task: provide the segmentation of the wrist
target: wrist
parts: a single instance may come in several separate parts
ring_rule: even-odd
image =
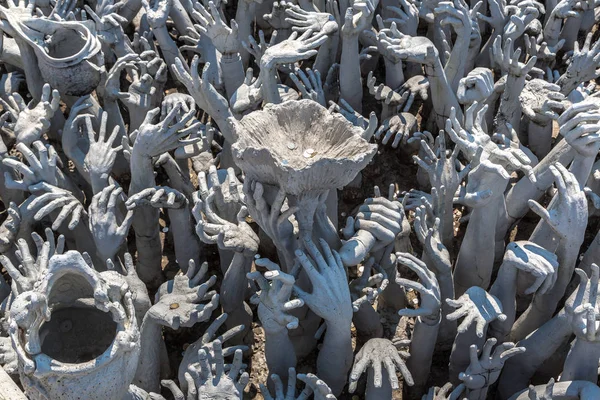
[[[221,63],[229,63],[236,62],[241,59],[238,50],[234,50],[230,52],[225,52],[221,53]]]

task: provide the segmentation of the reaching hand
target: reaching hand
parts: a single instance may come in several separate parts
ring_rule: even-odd
[[[209,268],[206,262],[197,270],[194,262],[190,260],[186,273],[176,275],[174,279],[166,282],[161,285],[156,295],[156,302],[148,311],[147,316],[158,323],[176,330],[182,327],[191,327],[197,323],[208,320],[218,305],[219,296],[215,291],[207,292],[216,283],[216,276],[211,276],[210,280],[200,284]],[[200,302],[210,300],[207,304],[203,304]]]
[[[248,38],[248,42],[242,40],[242,45],[248,53],[255,57],[255,63],[259,66],[263,55],[269,47],[275,45],[277,36],[277,31],[273,31],[269,43],[267,43],[265,39],[264,33],[261,29],[258,33],[259,35],[259,40],[260,44],[256,42],[253,36],[250,35]]]
[[[308,68],[306,70],[306,75],[300,68],[296,68],[296,70],[289,75],[304,99],[310,99],[320,104],[325,107],[326,106],[326,102],[320,75],[319,71],[314,71]]]
[[[595,157],[598,153],[600,146],[600,136],[598,133],[600,126],[600,111],[596,102],[584,101],[580,103],[574,104],[565,111],[558,119],[558,123],[560,127],[559,132],[577,153],[585,157]]]
[[[124,32],[121,24],[128,23],[129,21],[118,13],[120,8],[125,4],[122,0],[115,4],[113,0],[102,0],[97,3],[95,12],[89,5],[84,5],[84,8],[96,24],[96,29],[100,40],[109,45],[113,45],[124,39]]]
[[[47,274],[49,260],[53,255],[62,253],[64,249],[64,245],[65,241],[62,235],[55,241],[53,231],[47,228],[45,232],[46,236],[46,242],[36,233],[32,234],[37,250],[37,257],[34,258],[25,240],[20,238],[17,242],[17,246],[18,250],[15,254],[20,264],[17,269],[7,256],[0,255],[0,263],[6,270],[13,280],[13,290],[16,290],[15,295],[32,290],[34,286],[42,280]]]
[[[428,269],[426,265],[422,261],[408,253],[403,253],[397,252],[396,257],[397,263],[407,266],[418,275],[421,283],[414,282],[397,276],[396,283],[402,287],[412,288],[420,294],[420,304],[418,309],[410,309],[406,308],[398,311],[398,314],[402,316],[417,317],[430,320],[434,322],[439,322],[441,305],[441,299],[440,288],[436,277],[434,273]]]
[[[393,60],[397,63],[403,61],[413,62],[432,67],[438,59],[438,52],[433,43],[425,37],[421,36],[414,37],[403,34],[397,30],[395,23],[392,23],[391,28],[389,32],[383,31],[380,32],[378,38],[381,42],[386,56]],[[388,37],[388,33],[392,33],[392,37]]]
[[[394,139],[392,143],[392,148],[397,148],[401,143],[406,144],[417,128],[417,120],[413,114],[406,112],[402,112],[402,113],[394,115],[384,121],[375,134],[375,139],[380,139],[384,133],[382,144],[387,145],[392,137]]]
[[[396,23],[400,28],[401,32],[407,35],[413,36],[417,36],[417,31],[419,19],[419,9],[411,0],[400,0],[398,4],[402,7],[388,6],[386,9],[394,13],[397,17],[388,18],[383,21],[386,23]]]
[[[424,137],[420,141],[422,151],[425,155],[424,160],[416,155],[412,157],[427,174],[432,187],[440,193],[442,185],[448,193],[455,193],[461,183],[470,171],[470,164],[459,172],[456,168],[460,147],[457,145],[448,158],[448,152],[447,152],[445,131],[441,130],[438,136],[433,150]]]
[[[116,160],[117,154],[122,148],[122,146],[112,147],[116,140],[119,134],[120,126],[115,126],[110,136],[106,139],[108,113],[102,111],[98,139],[96,140],[95,134],[90,116],[86,117],[86,125],[88,137],[90,145],[84,161],[84,165],[89,172],[92,180],[107,181]]]
[[[109,185],[93,197],[89,209],[89,227],[94,239],[97,249],[102,261],[112,258],[125,241],[130,226],[133,221],[134,211],[130,209],[119,226],[117,215],[117,205],[119,197],[122,197],[123,189],[114,185]]]
[[[564,95],[560,93],[560,86],[545,81],[541,79],[533,79],[526,82],[525,86],[519,97],[522,107],[523,112],[531,121],[544,126],[554,120],[558,119],[559,115],[563,113],[568,103]]]
[[[325,240],[320,240],[322,253],[310,239],[305,239],[304,244],[308,254],[298,248],[295,253],[301,265],[312,283],[312,293],[309,293],[294,285],[294,291],[300,299],[304,301],[310,309],[327,322],[340,327],[350,326],[353,312],[351,298],[345,268],[339,255],[335,250],[331,250]]]
[[[243,371],[244,368],[242,351],[238,349],[235,353],[233,361],[228,372],[225,372],[225,365],[222,344],[218,339],[212,342],[211,348],[206,346],[198,351],[198,362],[190,365],[185,375],[188,387],[188,399],[204,398],[209,399],[214,398],[237,399],[241,400],[243,397],[244,389],[247,385],[249,381],[249,374]]]
[[[257,271],[246,274],[248,278],[254,281],[259,285],[260,291],[253,296],[250,301],[254,304],[258,304],[258,315],[262,325],[267,333],[279,331],[284,328],[290,329],[294,329],[298,328],[298,318],[290,314],[291,311],[300,307],[304,306],[304,302],[301,298],[290,300],[295,282],[295,277],[282,271],[279,266],[268,259],[263,258],[255,261],[258,266],[266,267],[269,270],[263,274]]]
[[[385,366],[392,389],[398,389],[399,385],[396,370],[400,371],[403,376],[406,383],[411,387],[414,383],[412,376],[401,356],[405,358],[411,357],[408,353],[402,351],[398,351],[395,346],[390,340],[374,338],[366,342],[356,356],[349,380],[349,387],[348,391],[353,394],[356,389],[357,383],[360,377],[368,367],[373,367],[374,385],[378,388],[382,386],[382,370]]]
[[[285,10],[285,14],[289,17],[284,20],[292,25],[292,31],[304,32],[311,29],[314,32],[322,32],[327,35],[331,35],[337,32],[338,26],[335,16],[325,12],[312,12],[304,10],[296,4],[290,4]],[[339,7],[336,11],[335,7],[333,12],[337,11],[339,15]]]
[[[125,205],[129,211],[141,206],[150,206],[155,208],[176,209],[180,209],[188,205],[188,201],[184,194],[172,188],[165,186],[157,186],[155,187],[147,188],[131,196],[126,200]]]
[[[459,83],[457,94],[457,98],[461,104],[470,104],[477,102],[480,104],[484,104],[487,98],[493,93],[494,87],[494,81],[491,70],[487,68],[478,67],[469,72],[466,77],[462,78]]]
[[[361,276],[351,281],[349,285],[351,294],[353,311],[357,312],[363,304],[369,303],[373,305],[381,293],[385,290],[389,283],[389,280],[386,273],[380,265],[376,264],[374,258],[370,257],[364,265]],[[377,273],[371,276],[371,272],[374,268]]]
[[[227,101],[214,87],[210,82],[207,75],[211,63],[205,63],[202,72],[202,76],[199,75],[198,71],[200,59],[198,55],[195,55],[192,61],[189,73],[185,68],[181,59],[177,58],[171,67],[176,78],[185,86],[189,93],[194,99],[199,108],[205,111],[213,118],[218,118],[229,109],[229,105]]]
[[[294,227],[289,219],[298,209],[296,206],[284,208],[286,201],[286,194],[283,189],[279,189],[275,198],[271,204],[267,203],[264,197],[264,188],[260,182],[252,182],[248,179],[246,179],[243,187],[246,205],[253,219],[274,243],[277,249],[293,251],[295,246],[296,240],[294,236]]]
[[[241,46],[241,42],[238,38],[238,26],[236,21],[232,19],[230,23],[230,28],[222,19],[218,7],[210,0],[208,4],[210,10],[210,14],[201,3],[197,1],[194,5],[194,10],[191,15],[198,23],[195,27],[197,31],[205,35],[210,38],[213,44],[218,51],[223,54],[233,54],[238,52]]]
[[[518,354],[524,353],[527,350],[523,347],[515,347],[515,343],[507,342],[498,345],[492,355],[491,353],[498,340],[494,338],[488,338],[482,349],[478,358],[478,350],[476,345],[471,345],[469,350],[470,352],[470,364],[466,371],[459,374],[459,378],[469,390],[481,389],[490,386],[495,383],[499,376],[506,360]]]
[[[203,171],[198,174],[199,190],[196,197],[206,203],[210,195],[213,195],[210,205],[212,212],[216,213],[219,217],[231,222],[236,223],[238,214],[245,202],[245,196],[243,192],[243,186],[237,177],[233,168],[229,168],[226,170],[218,170],[212,165],[209,169],[208,175]]]
[[[584,191],[580,189],[579,183],[574,175],[570,172],[559,162],[554,165],[549,167],[553,175],[558,191],[556,195],[556,200],[550,210],[547,210],[534,200],[528,200],[529,207],[547,223],[561,240],[568,240],[579,244],[583,241],[583,237],[587,223],[587,202]]]
[[[347,7],[344,19],[344,23],[341,29],[341,36],[347,38],[354,36],[358,36],[361,32],[367,29],[372,20],[378,1],[376,0],[363,0],[359,1],[355,1],[352,7]]]
[[[45,182],[51,185],[57,185],[57,166],[58,156],[53,147],[49,145],[45,145],[40,141],[35,141],[32,146],[38,151],[38,158],[28,146],[23,143],[19,143],[15,146],[27,161],[29,166],[22,162],[12,158],[3,158],[2,163],[6,166],[12,168],[17,174],[21,176],[21,180],[15,180],[10,172],[5,172],[5,184],[7,188],[27,191],[30,186],[41,182]]]
[[[215,193],[213,192],[204,200],[200,199],[197,194],[194,194],[195,207],[193,212],[197,222],[196,233],[204,243],[212,244],[216,243],[221,250],[232,251],[242,253],[247,257],[251,257],[257,253],[259,244],[259,239],[245,219],[249,216],[246,206],[242,206],[239,211],[236,218],[236,223],[232,223],[225,219],[220,217],[214,210],[214,205]]]
[[[261,393],[265,400],[304,400],[308,399],[310,395],[314,393],[315,400],[335,400],[336,398],[327,384],[315,375],[310,373],[306,374],[296,374],[295,368],[291,367],[288,371],[288,380],[287,389],[284,394],[283,384],[278,374],[272,374],[270,377],[275,387],[275,396],[273,396],[267,387],[263,383],[259,384]],[[296,379],[300,380],[305,383],[305,387],[300,394],[296,397]]]
[[[201,138],[185,140],[182,139],[197,129],[200,123],[198,122],[186,127],[187,123],[191,120],[195,113],[195,110],[191,110],[182,117],[179,121],[175,121],[177,115],[181,106],[177,106],[162,120],[154,125],[152,121],[160,114],[160,109],[156,108],[148,112],[141,126],[131,134],[135,139],[133,150],[133,154],[138,154],[145,157],[156,157],[161,155],[162,153],[170,151],[182,146],[198,142]]]
[[[423,395],[422,400],[460,400],[461,396],[465,389],[465,385],[461,384],[452,390],[453,386],[452,383],[447,383],[442,387],[431,387],[426,395]]]
[[[525,294],[532,294],[538,292],[544,294],[553,287],[557,277],[558,260],[555,254],[534,243],[526,241],[520,241],[516,242],[511,242],[507,247],[502,264],[530,274],[535,278],[535,282],[525,291]]]
[[[504,42],[504,46],[502,46],[502,37],[498,36],[494,42],[491,50],[491,57],[499,67],[503,75],[509,74],[515,77],[525,79],[526,75],[533,69],[537,60],[535,56],[531,57],[526,64],[519,62],[519,58],[521,54],[521,49],[519,48],[513,51],[513,40],[509,38]]]
[[[475,286],[470,288],[461,296],[457,300],[446,299],[447,304],[458,309],[447,316],[447,320],[456,320],[464,316],[464,319],[458,328],[458,333],[464,333],[475,323],[476,333],[479,338],[484,338],[488,324],[496,319],[503,321],[507,319],[506,315],[502,314],[502,306],[497,298],[491,295],[481,288]]]
[[[260,63],[261,68],[272,69],[280,65],[293,63],[310,58],[317,54],[316,48],[322,45],[327,39],[327,34],[320,32],[314,35],[312,30],[308,30],[298,37],[298,32],[293,32],[288,39],[271,46],[266,50],[261,58]]]
[[[71,219],[68,225],[69,230],[73,230],[78,224],[82,215],[87,215],[82,204],[70,191],[62,189],[44,182],[40,182],[27,188],[35,196],[34,200],[27,206],[27,210],[32,212],[37,210],[34,216],[35,221],[39,221],[55,210],[60,209],[60,212],[54,220],[51,228],[57,231],[64,221],[71,215]]]
[[[12,93],[12,107],[8,111],[14,114],[13,119],[15,123],[13,130],[17,138],[17,142],[25,144],[29,146],[35,141],[41,139],[43,134],[49,129],[51,119],[59,107],[60,95],[56,89],[52,90],[49,84],[45,83],[43,87],[40,101],[34,106],[33,100],[27,105],[18,93]]]
[[[166,22],[168,18],[173,2],[172,0],[152,0],[151,5],[148,0],[142,0],[142,4],[146,12],[148,22],[153,30],[157,30],[166,26]]]
[[[579,83],[594,79],[600,74],[600,68],[597,67],[600,60],[600,40],[596,41],[592,46],[591,42],[593,36],[591,31],[587,36],[582,48],[580,49],[578,42],[575,40],[573,53],[570,59],[568,59],[568,66],[566,71],[556,83],[562,88],[561,93],[568,94],[579,85]]]

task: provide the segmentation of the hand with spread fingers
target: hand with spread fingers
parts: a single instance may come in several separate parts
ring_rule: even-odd
[[[390,385],[392,389],[399,389],[399,382],[396,373],[397,370],[401,373],[406,383],[411,387],[413,383],[412,377],[403,359],[411,356],[407,353],[402,351],[398,351],[395,345],[388,339],[372,339],[365,343],[356,356],[350,377],[349,392],[353,394],[356,389],[358,380],[363,373],[369,368],[369,374],[373,374],[373,379],[374,387],[380,388],[384,385]],[[383,378],[382,371],[384,367],[389,381],[383,382]]]
[[[208,269],[207,263],[203,263],[198,269],[191,259],[186,274],[178,274],[173,279],[162,284],[157,292],[155,304],[151,307],[146,316],[156,323],[176,330],[182,327],[190,327],[200,322],[208,320],[219,303],[219,295],[214,291],[208,291],[216,283],[216,276],[211,276],[206,282],[204,279]]]

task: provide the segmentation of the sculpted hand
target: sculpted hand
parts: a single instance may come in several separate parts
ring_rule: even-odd
[[[474,208],[478,208],[484,206],[493,199],[503,195],[505,188],[510,176],[506,170],[502,166],[495,164],[488,160],[484,160],[469,172],[466,185],[461,186],[457,197],[454,198],[454,202],[459,203]]]
[[[294,72],[290,73],[289,77],[290,77],[300,92],[303,99],[310,99],[320,104],[325,107],[326,105],[325,95],[319,71],[314,71],[307,67],[305,74],[300,68],[296,68]]]
[[[498,345],[491,355],[492,351],[498,340],[494,338],[488,338],[482,349],[478,358],[478,350],[476,345],[471,345],[469,350],[470,352],[470,364],[465,372],[459,374],[459,378],[469,390],[475,390],[490,386],[495,383],[499,376],[506,360],[518,354],[524,353],[527,350],[523,347],[515,347],[515,343],[507,342]]]
[[[241,46],[241,42],[238,38],[238,26],[236,21],[232,19],[230,23],[230,28],[222,19],[218,7],[210,0],[208,4],[210,10],[210,14],[206,9],[199,1],[194,4],[194,10],[191,15],[198,23],[195,27],[197,31],[205,35],[210,38],[213,44],[218,51],[223,54],[233,54],[238,52]]]
[[[243,371],[244,368],[242,351],[238,349],[235,353],[233,361],[228,372],[225,372],[225,365],[222,344],[218,339],[212,342],[211,349],[207,346],[198,351],[197,363],[190,365],[185,375],[185,379],[188,385],[188,398],[195,399],[213,399],[220,398],[234,400],[243,398],[244,389],[249,382],[249,374]]]
[[[570,172],[560,163],[549,167],[552,173],[558,190],[556,195],[558,200],[552,209],[547,210],[534,200],[528,200],[529,207],[547,223],[561,240],[569,240],[577,243],[581,243],[587,223],[587,203],[585,192],[581,190],[578,182],[575,176]]]
[[[420,303],[418,309],[410,309],[406,308],[398,311],[399,316],[418,317],[435,322],[439,321],[441,302],[440,288],[436,277],[434,273],[428,269],[426,265],[422,261],[408,253],[398,253],[396,253],[396,262],[408,267],[417,274],[421,283],[414,282],[400,277],[397,274],[396,283],[401,286],[407,288],[411,288],[417,291],[420,296]]]
[[[230,102],[231,108],[234,113],[242,114],[246,111],[255,109],[263,102],[262,87],[262,81],[260,77],[256,78],[253,77],[253,69],[248,67],[244,81],[233,94],[229,102]]]
[[[195,102],[193,97],[187,94],[183,93],[172,93],[166,96],[165,96],[161,104],[161,111],[160,118],[163,119],[174,109],[179,106],[179,113],[178,118],[183,117],[184,115],[192,110],[195,110]]]
[[[447,320],[456,320],[462,317],[465,317],[458,328],[458,333],[463,333],[467,331],[473,323],[476,325],[476,333],[479,338],[484,338],[488,324],[496,319],[503,321],[506,319],[506,315],[502,314],[502,306],[498,299],[488,293],[482,288],[474,286],[470,288],[461,296],[457,300],[446,299],[447,304],[458,309],[447,316]]]
[[[22,220],[19,208],[14,202],[10,202],[9,206],[6,210],[8,215],[0,227],[0,253],[5,253],[10,250],[17,239],[21,224],[21,220]]]
[[[279,331],[284,328],[291,329],[296,329],[299,323],[298,318],[290,314],[291,311],[300,307],[304,306],[305,302],[301,298],[290,300],[295,282],[294,276],[283,272],[278,265],[265,258],[254,261],[259,266],[265,267],[269,270],[263,274],[258,271],[248,273],[247,277],[257,283],[260,289],[250,300],[252,304],[258,304],[258,315],[262,325],[267,333]]]
[[[198,350],[203,348],[210,354],[214,354],[213,350],[213,343],[218,340],[222,344],[244,331],[244,325],[239,325],[230,329],[216,337],[217,332],[226,321],[229,315],[225,313],[215,319],[209,326],[201,337],[196,341],[188,346],[185,351],[179,367],[178,377],[181,384],[181,390],[187,390],[187,384],[184,374],[188,371],[188,367],[196,362]],[[248,347],[244,345],[237,345],[223,348],[223,357],[228,357],[234,354],[238,350],[243,352],[248,350]]]
[[[219,295],[214,291],[207,292],[216,283],[216,276],[211,276],[209,280],[201,284],[208,269],[207,263],[203,263],[198,271],[194,263],[191,259],[186,273],[176,275],[174,279],[166,282],[161,285],[156,295],[156,302],[146,314],[158,323],[176,330],[182,327],[189,327],[209,319],[212,313],[218,305]],[[207,304],[200,302],[210,300]]]
[[[426,395],[423,395],[422,400],[460,400],[461,396],[465,389],[465,385],[461,384],[452,390],[453,387],[451,383],[447,383],[442,387],[431,387]]]
[[[131,71],[137,69],[141,60],[137,54],[128,54],[119,58],[105,76],[103,81],[98,88],[99,94],[103,97],[105,101],[117,101],[117,99],[124,99],[129,97],[129,94],[121,91],[121,74],[126,68]],[[71,112],[72,115],[74,112],[75,106]]]
[[[15,180],[10,172],[4,172],[6,188],[27,191],[30,186],[41,182],[45,182],[51,185],[57,185],[57,166],[58,156],[53,147],[49,145],[45,145],[40,141],[35,141],[32,146],[38,153],[38,158],[28,146],[23,143],[18,143],[16,146],[17,150],[21,153],[29,165],[26,164],[13,158],[3,158],[2,163],[6,166],[11,168],[22,178],[19,180]]]
[[[532,294],[538,292],[544,294],[553,287],[557,277],[556,273],[558,266],[557,256],[553,253],[534,243],[526,241],[520,241],[516,242],[512,242],[507,246],[503,261],[503,265],[520,270],[531,275],[535,278],[535,282],[525,291],[525,294]]]
[[[159,29],[165,27],[172,5],[172,0],[152,0],[152,4],[147,0],[142,0],[142,4],[146,12],[147,19],[152,29]]]
[[[74,197],[70,191],[62,189],[44,182],[29,186],[29,191],[35,194],[35,199],[27,206],[27,210],[32,212],[36,211],[34,216],[34,220],[39,221],[54,211],[60,209],[60,212],[53,222],[52,229],[57,230],[70,215],[71,219],[68,225],[69,230],[73,230],[79,222],[82,215],[87,215],[83,206],[78,199]]]
[[[469,72],[466,77],[462,78],[459,82],[457,97],[461,104],[471,104],[476,101],[480,104],[485,103],[485,100],[493,93],[494,87],[494,81],[491,70],[487,68],[478,67]]]
[[[55,240],[53,231],[47,228],[45,232],[46,236],[45,242],[36,232],[32,234],[37,250],[37,257],[34,258],[25,239],[19,239],[16,244],[18,250],[15,254],[19,262],[18,268],[15,267],[8,257],[0,254],[0,263],[6,270],[13,280],[13,289],[18,294],[32,290],[34,286],[46,276],[48,268],[48,261],[53,255],[62,253],[64,249],[64,236],[60,235],[57,242]]]
[[[209,169],[208,175],[203,171],[198,174],[199,190],[196,197],[206,203],[210,195],[213,195],[210,205],[211,211],[227,221],[235,223],[238,215],[245,201],[245,197],[242,184],[237,177],[233,168],[229,168],[226,170],[218,170],[212,165]]]
[[[119,9],[125,4],[122,0],[115,4],[113,0],[102,0],[97,3],[95,12],[89,5],[84,5],[84,8],[96,24],[96,31],[97,29],[99,39],[106,44],[113,45],[124,39],[124,33],[121,25],[128,23],[127,19],[119,14]]]
[[[350,326],[353,312],[349,287],[347,281],[346,270],[339,255],[335,250],[331,250],[325,240],[320,240],[322,253],[310,239],[306,239],[304,243],[308,254],[298,248],[295,253],[301,265],[307,274],[312,284],[312,293],[309,293],[294,285],[294,291],[300,299],[304,301],[312,311],[329,323],[334,324],[339,327],[344,326]]]
[[[350,375],[348,392],[352,393],[356,390],[357,382],[368,367],[373,368],[374,384],[378,388],[382,386],[382,369],[385,367],[392,389],[399,389],[399,384],[396,372],[396,369],[402,374],[406,383],[411,387],[414,383],[413,379],[402,357],[407,358],[411,356],[407,353],[402,351],[398,351],[395,346],[390,340],[374,338],[365,343],[361,349],[356,355],[353,367]]]
[[[367,303],[367,302],[373,305],[381,292],[383,292],[388,285],[389,281],[387,274],[379,264],[375,265],[375,259],[372,257],[364,264],[361,276],[355,279],[349,283],[350,290],[352,301],[353,311],[357,312],[363,304]],[[374,268],[377,273],[373,275],[370,274]]]
[[[559,115],[563,113],[568,104],[564,95],[560,93],[560,86],[545,81],[541,79],[533,79],[526,82],[524,89],[519,96],[522,106],[523,113],[532,121],[541,125],[545,125],[554,120],[558,119]]]
[[[199,75],[198,71],[200,59],[198,55],[195,55],[192,61],[189,73],[185,68],[181,59],[177,58],[171,67],[176,78],[185,86],[189,93],[194,99],[199,107],[214,118],[219,117],[224,111],[229,109],[229,105],[227,101],[214,87],[210,82],[207,76],[210,65],[210,63],[205,63],[202,72],[202,76]]]
[[[270,377],[275,387],[275,395],[273,396],[267,387],[263,383],[259,384],[260,389],[263,396],[264,400],[304,400],[308,399],[310,395],[314,393],[315,400],[335,400],[336,398],[327,384],[315,375],[310,373],[306,374],[296,374],[295,368],[291,367],[288,371],[288,380],[287,389],[284,394],[283,384],[278,374],[272,374]],[[296,379],[300,380],[305,383],[305,387],[300,394],[296,397]]]
[[[201,123],[197,122],[186,128],[187,123],[191,120],[195,113],[195,110],[191,110],[182,117],[179,121],[174,121],[179,111],[180,106],[173,109],[165,118],[156,124],[152,122],[160,112],[159,107],[149,111],[139,129],[133,132],[131,136],[135,137],[133,152],[146,157],[155,157],[159,156],[163,153],[173,150],[179,147],[198,142],[200,138],[184,140],[182,139],[197,129]]]
[[[404,34],[416,37],[419,19],[419,9],[411,0],[400,0],[398,4],[402,7],[388,6],[386,9],[394,13],[397,17],[388,18],[383,21],[386,23],[396,23]]]
[[[417,120],[413,114],[406,112],[402,112],[402,113],[394,115],[384,121],[375,134],[375,139],[380,139],[385,132],[382,142],[382,144],[387,145],[392,137],[394,139],[392,143],[392,148],[397,148],[400,143],[406,144],[411,136],[416,131],[417,125]]]
[[[179,209],[187,206],[188,201],[184,194],[172,188],[165,186],[155,186],[157,187],[147,188],[131,196],[126,200],[125,204],[128,210],[133,210],[137,207],[142,206],[150,206],[156,208],[175,209]]]
[[[284,10],[287,17],[285,21],[292,25],[292,31],[304,32],[311,29],[314,32],[322,32],[329,36],[338,31],[338,24],[334,15],[324,12],[312,12],[304,10],[296,4],[291,4]]]
[[[273,4],[272,12],[267,14],[263,15],[264,20],[276,30],[281,29],[288,29],[292,28],[292,24],[287,20],[289,19],[285,11],[291,5],[283,0],[278,2],[276,0]]]
[[[294,236],[294,227],[289,218],[299,209],[296,206],[284,208],[286,201],[286,195],[284,189],[279,190],[272,204],[268,204],[264,197],[264,188],[260,182],[251,182],[247,179],[244,183],[243,187],[246,205],[253,219],[274,243],[278,249],[293,251],[296,240]]]
[[[566,71],[559,79],[556,83],[561,86],[563,94],[567,94],[572,90],[576,88],[579,83],[594,79],[600,74],[600,68],[597,67],[600,60],[600,40],[596,41],[593,45],[591,44],[593,35],[590,32],[587,36],[583,46],[581,50],[577,41],[574,44],[574,48],[572,56],[568,61],[568,66]]]
[[[94,196],[88,211],[89,217],[89,228],[94,238],[97,250],[102,261],[112,258],[117,252],[126,239],[131,223],[133,222],[134,210],[129,210],[120,225],[117,216],[117,205],[119,197],[123,197],[123,189],[114,185],[110,185],[105,188]]]
[[[362,1],[357,1],[350,7],[347,10],[344,18],[344,23],[341,29],[341,36],[347,38],[354,36],[358,36],[361,32],[367,29],[372,20],[378,1],[376,0],[364,0]]]
[[[378,187],[375,187],[375,197],[366,199],[359,209],[355,217],[349,217],[346,222],[347,230],[346,237],[349,237],[359,230],[365,230],[372,234],[375,238],[376,242],[371,251],[374,252],[384,248],[393,243],[396,237],[403,232],[406,219],[402,204],[394,199],[394,185],[390,185],[388,193],[388,198],[383,197]],[[354,232],[349,228],[354,227]]]
[[[263,30],[259,30],[259,43],[257,43],[253,36],[250,35],[248,38],[248,42],[242,40],[242,45],[248,53],[252,55],[255,59],[255,63],[259,66],[263,55],[269,47],[275,45],[277,36],[277,31],[273,31],[270,39],[269,43],[266,42]],[[276,1],[274,4],[278,4]]]
[[[537,60],[535,56],[531,57],[526,64],[519,62],[519,58],[521,54],[521,50],[519,47],[513,52],[513,40],[509,38],[505,40],[503,47],[502,44],[502,37],[498,36],[494,42],[491,51],[491,58],[499,67],[503,75],[509,74],[515,77],[525,79],[525,77],[534,67]]]
[[[339,105],[330,99],[329,104],[329,113],[338,112],[342,115],[355,126],[365,129],[364,130],[361,137],[369,142],[375,132],[378,121],[375,112],[371,112],[367,121],[363,115],[354,110],[350,104],[341,97],[339,100]],[[327,84],[326,82],[324,89],[327,89]]]
[[[327,34],[320,32],[314,35],[312,30],[308,30],[298,37],[298,32],[293,32],[288,39],[269,47],[264,53],[260,61],[261,68],[273,69],[283,64],[290,64],[313,57],[317,54],[316,48],[322,45],[327,39]]]
[[[93,128],[91,118],[86,116],[86,125],[89,142],[90,143],[88,152],[85,157],[84,164],[85,168],[89,171],[92,181],[97,180],[105,182],[108,178],[116,161],[117,153],[122,149],[122,145],[113,149],[113,145],[119,135],[120,127],[115,126],[110,136],[106,139],[106,133],[108,113],[102,112],[99,132],[97,141],[95,136],[96,134]]]
[[[13,93],[12,98],[13,102],[12,106],[14,111],[18,115],[13,130],[17,138],[17,142],[25,144],[29,146],[35,141],[41,139],[42,135],[50,128],[50,121],[59,106],[60,97],[59,93],[55,88],[53,91],[48,83],[43,86],[40,102],[34,105],[33,100],[27,105],[18,93]]]
[[[433,150],[424,137],[420,142],[422,151],[425,155],[424,160],[415,154],[412,159],[428,174],[431,185],[440,193],[442,186],[450,193],[455,193],[461,183],[470,171],[470,164],[459,172],[457,171],[456,166],[460,148],[457,145],[449,156],[446,145],[446,136],[443,130],[441,130],[435,142]]]
[[[532,170],[531,163],[531,159],[517,146],[500,146],[492,141],[489,136],[482,127],[482,121],[484,120],[487,109],[487,105],[476,111],[479,103],[475,102],[465,111],[465,123],[464,129],[461,125],[456,116],[456,111],[452,109],[450,115],[445,124],[445,129],[452,141],[456,143],[469,161],[489,159],[493,163],[503,167],[507,172],[511,172],[521,170],[527,175],[531,182],[535,182],[535,175]],[[483,152],[478,155],[479,150]]]
[[[598,152],[600,144],[600,136],[598,132],[600,129],[600,111],[596,103],[588,101],[584,101],[580,103],[574,104],[565,111],[558,119],[558,123],[560,127],[559,132],[577,153],[585,157],[595,157]]]
[[[205,201],[199,199],[195,193],[195,200],[194,215],[197,221],[196,232],[199,237],[204,243],[213,244],[217,243],[220,249],[242,253],[250,258],[257,253],[259,244],[259,238],[246,221],[246,219],[249,215],[246,207],[242,206],[238,212],[236,224],[220,217],[214,210],[214,200],[215,194],[211,193]]]
[[[382,45],[386,56],[393,60],[396,63],[403,61],[413,62],[432,67],[438,58],[438,52],[433,43],[425,37],[421,36],[414,37],[403,34],[397,30],[395,23],[392,23],[391,30],[392,37],[388,36],[388,32],[380,31],[378,38]]]

